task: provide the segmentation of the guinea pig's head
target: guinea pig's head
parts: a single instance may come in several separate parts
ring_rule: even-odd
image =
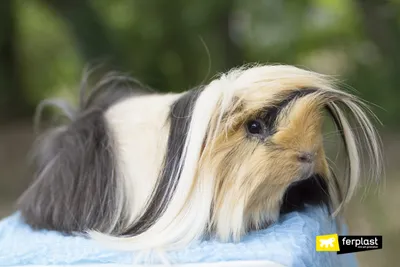
[[[362,109],[363,105],[361,101],[352,95],[336,89],[330,80],[321,75],[293,67],[277,66],[257,67],[231,73],[210,85],[220,96],[210,122],[208,132],[201,156],[199,174],[204,171],[214,177],[214,185],[210,228],[223,240],[238,239],[248,230],[262,228],[277,220],[281,213],[304,208],[307,204],[312,205],[326,204],[331,211],[339,210],[343,202],[347,202],[356,187],[360,172],[359,149],[356,144],[357,140],[346,116],[349,115],[362,129],[372,161],[377,171],[380,167],[379,159],[380,154],[376,133]],[[323,124],[330,116],[342,138],[347,156],[348,172],[343,179],[338,179],[329,166],[323,144]]]

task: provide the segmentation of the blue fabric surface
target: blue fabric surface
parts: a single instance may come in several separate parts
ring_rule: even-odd
[[[200,242],[197,244],[193,244],[184,250],[167,253],[168,259],[173,263],[221,262],[222,261],[255,260],[268,260],[288,266],[300,267],[317,266],[331,267],[344,266],[349,267],[356,266],[354,254],[338,255],[332,252],[315,252],[315,235],[336,233],[335,223],[329,220],[324,210],[320,208],[309,208],[303,212],[293,212],[282,217],[280,221],[264,230],[250,233],[239,244],[227,243],[220,243],[214,240]],[[66,236],[50,231],[33,231],[21,221],[20,214],[16,213],[0,222],[0,266],[27,265],[66,265],[112,263],[123,264],[130,264],[137,260],[135,253],[109,250],[91,240],[75,236]]]

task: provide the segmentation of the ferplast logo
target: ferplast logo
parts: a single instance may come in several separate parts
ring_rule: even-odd
[[[372,250],[382,249],[383,247],[383,237],[381,236],[339,236],[339,244],[340,250],[337,254],[342,254],[358,252]]]
[[[328,235],[324,235],[316,236],[316,251],[325,252],[337,252],[337,254],[344,254],[364,251],[382,249],[383,245],[383,236],[355,236],[351,235],[345,236],[340,236],[337,234],[330,234]]]
[[[328,235],[321,235],[316,237],[316,251],[326,251],[335,252],[339,251],[338,235],[336,234],[330,234]]]

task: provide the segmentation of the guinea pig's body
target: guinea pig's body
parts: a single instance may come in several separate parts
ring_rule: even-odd
[[[213,234],[222,240],[239,240],[248,231],[265,227],[277,220],[282,212],[300,209],[307,205],[326,205],[335,211],[348,201],[356,186],[360,175],[359,149],[356,138],[346,117],[345,108],[362,130],[372,162],[379,177],[380,152],[375,131],[362,109],[365,105],[354,96],[334,88],[332,82],[324,76],[289,66],[256,66],[251,68],[234,70],[205,86],[179,94],[134,93],[136,85],[125,87],[122,93],[115,93],[125,81],[102,83],[101,93],[94,94],[81,103],[81,109],[68,125],[52,130],[38,142],[36,158],[36,180],[19,201],[21,212],[27,222],[34,227],[69,232],[88,232],[95,239],[111,242],[115,247],[124,249],[179,248],[194,240]],[[331,171],[324,152],[322,129],[325,109],[332,116],[345,145],[349,163],[348,175],[341,180]]]

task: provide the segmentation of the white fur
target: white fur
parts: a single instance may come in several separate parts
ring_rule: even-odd
[[[154,187],[161,169],[166,150],[166,141],[168,137],[169,125],[167,118],[170,107],[173,102],[180,96],[171,94],[169,95],[156,95],[136,97],[129,98],[113,106],[106,112],[105,117],[115,143],[114,148],[116,151],[118,166],[117,166],[119,178],[123,180],[124,184],[123,201],[128,202],[129,210],[125,211],[129,218],[129,223],[133,222],[143,209]],[[148,140],[154,140],[154,142],[148,142]]]

